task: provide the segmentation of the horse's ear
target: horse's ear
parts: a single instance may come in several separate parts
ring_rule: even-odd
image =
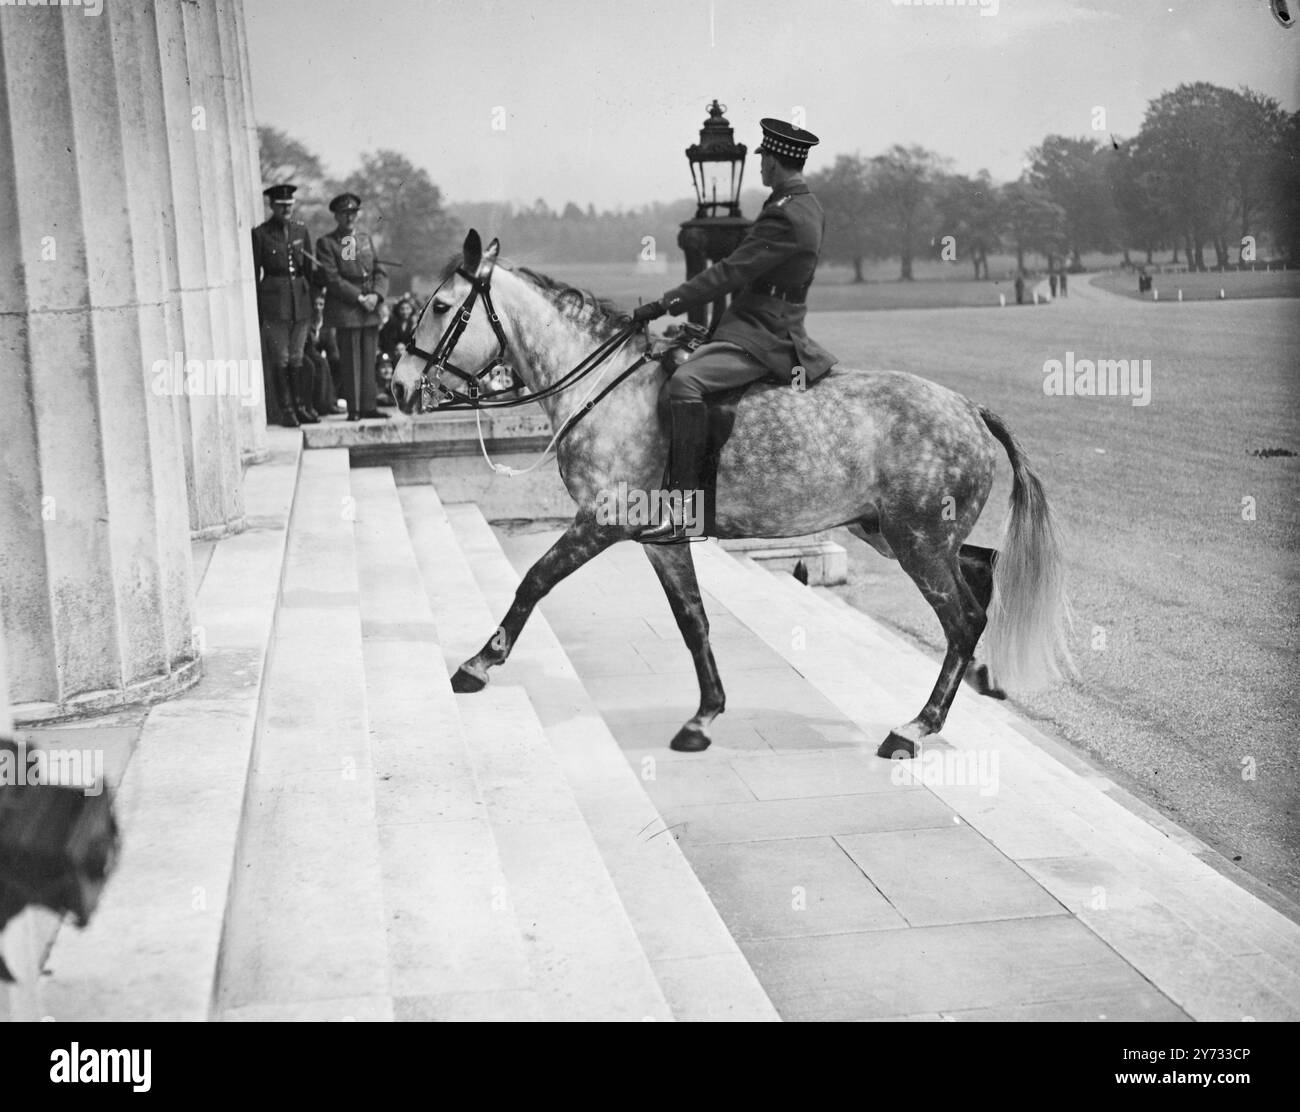
[[[489,279],[498,259],[500,248],[499,239],[494,238],[482,256],[482,260],[476,272],[476,277],[485,281]]]
[[[476,274],[481,263],[483,252],[480,236],[476,230],[472,229],[468,232],[463,246],[464,268],[467,273]]]

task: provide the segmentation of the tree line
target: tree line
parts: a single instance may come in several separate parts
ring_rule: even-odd
[[[924,147],[897,145],[874,157],[843,155],[808,178],[828,217],[822,257],[851,266],[860,282],[866,260],[899,259],[901,280],[911,279],[915,260],[936,258],[970,263],[976,278],[989,278],[988,258],[997,251],[1012,253],[1023,270],[1028,255],[1042,256],[1048,267],[1079,266],[1085,251],[1141,252],[1149,264],[1157,251],[1171,251],[1191,268],[1206,269],[1209,248],[1216,267],[1274,257],[1300,262],[1300,112],[1287,114],[1270,96],[1200,82],[1181,86],[1150,101],[1138,134],[1128,139],[1050,135],[1027,153],[1025,171],[1017,181],[997,184],[985,170],[973,176],[952,173],[950,161]],[[315,154],[281,131],[263,126],[259,131],[264,182],[294,181],[300,186],[299,214],[318,234],[334,223],[326,209],[329,198],[347,189],[365,198],[364,221],[389,267],[396,293],[436,274],[471,225],[500,238],[511,258],[527,262],[627,262],[672,254],[680,224],[695,214],[692,198],[603,212],[569,203],[557,212],[540,198],[530,206],[491,202],[447,203],[428,173],[391,149],[362,156],[359,168],[343,180],[328,178]],[[747,190],[741,208],[752,215],[761,204],[762,192]]]
[[[976,278],[988,278],[988,256],[995,251],[1013,252],[1021,270],[1029,253],[1042,256],[1050,270],[1059,265],[1081,268],[1082,253],[1122,251],[1127,264],[1136,250],[1151,264],[1155,251],[1169,250],[1193,269],[1207,269],[1207,246],[1218,268],[1273,257],[1300,262],[1300,113],[1286,114],[1277,101],[1245,88],[1236,91],[1201,82],[1183,85],[1150,101],[1139,134],[1127,140],[1050,135],[1027,153],[1025,171],[1017,181],[998,185],[984,171],[974,177],[951,173],[948,161],[922,147],[897,145],[874,157],[840,155],[832,166],[808,177],[828,216],[823,257],[851,265],[859,282],[865,260],[898,258],[901,279],[910,279],[916,258],[962,259],[972,264]]]

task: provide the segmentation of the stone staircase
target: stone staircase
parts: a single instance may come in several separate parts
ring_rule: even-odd
[[[345,450],[304,454],[270,664],[264,726],[257,737],[215,989],[214,1019],[542,1020],[776,1019],[770,1004],[672,838],[652,839],[657,814],[591,705],[558,643],[540,621],[518,650],[519,676],[471,697],[452,694],[441,643],[491,633],[505,587],[491,557],[491,530],[465,506],[448,515],[432,487],[398,489],[387,467],[350,470]]]
[[[498,538],[476,503],[443,504],[434,485],[398,485],[389,466],[350,468],[347,449],[289,450],[287,438],[270,464],[248,471],[251,531],[219,543],[198,597],[209,652],[203,684],[152,711],[118,790],[125,852],[91,927],[61,932],[28,1018],[214,1020],[748,1020],[903,1017],[1042,1018],[1297,1018],[1300,1014],[1300,927],[1206,863],[1201,843],[1119,795],[1114,786],[997,703],[962,692],[935,752],[998,753],[1000,784],[993,795],[970,783],[897,784],[892,766],[873,757],[874,741],[922,705],[938,664],[836,598],[710,543],[693,547],[731,704],[706,755],[673,754],[665,744],[696,698],[690,662],[648,563],[634,545],[618,546],[551,592],[485,691],[456,696],[448,675],[489,637],[547,537]],[[812,918],[791,927],[786,861],[799,888],[826,888]],[[988,956],[983,974],[943,964],[969,949]],[[917,947],[926,957],[898,987],[892,966]],[[775,869],[772,905],[761,889]]]

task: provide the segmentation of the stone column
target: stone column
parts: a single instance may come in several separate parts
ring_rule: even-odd
[[[193,583],[185,472],[178,434],[178,399],[159,388],[153,365],[171,344],[176,327],[160,262],[173,248],[151,182],[161,167],[150,162],[150,135],[137,114],[150,99],[148,62],[137,38],[142,5],[108,3],[99,17],[75,7],[0,7],[0,225],[9,237],[0,269],[0,581],[0,624],[6,642],[13,715],[22,724],[155,699],[187,687],[200,676],[194,640]]]
[[[249,378],[255,384],[256,404],[239,406],[241,454],[246,463],[265,461],[268,455],[265,403],[260,359],[261,343],[256,301],[255,277],[251,256],[251,231],[263,218],[263,200],[260,188],[252,192],[249,185],[258,171],[249,165],[248,136],[252,112],[245,85],[247,58],[241,52],[233,0],[215,0],[211,7],[214,33],[220,48],[208,58],[207,75],[210,88],[221,88],[220,102],[224,107],[224,130],[231,174],[230,189],[234,215],[231,232],[233,298],[240,334],[238,338],[252,366],[256,360],[256,373]]]
[[[212,539],[242,530],[244,523],[239,425],[240,396],[230,388],[231,371],[240,371],[239,360],[249,357],[234,318],[235,299],[231,288],[229,227],[234,221],[228,150],[219,131],[217,104],[223,92],[205,79],[208,52],[218,50],[208,18],[214,0],[136,0],[153,18],[161,68],[161,94],[156,103],[165,123],[167,161],[153,170],[169,179],[175,231],[174,251],[183,324],[183,350],[172,354],[185,373],[184,405],[189,427],[184,441],[192,533],[196,539]],[[212,371],[202,389],[193,387],[190,369]]]

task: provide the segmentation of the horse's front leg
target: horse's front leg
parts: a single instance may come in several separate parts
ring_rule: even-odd
[[[618,530],[598,525],[592,515],[580,513],[557,542],[527,572],[517,589],[513,604],[498,628],[480,651],[462,664],[452,678],[452,689],[459,693],[477,692],[487,685],[489,669],[505,662],[537,603],[558,583],[622,537]]]
[[[697,752],[706,749],[711,742],[707,727],[725,708],[725,696],[708,637],[709,627],[700,592],[689,544],[672,545],[645,545],[644,549],[662,584],[678,626],[692,655],[700,688],[700,703],[696,715],[685,723],[671,742],[671,748],[678,751]]]

